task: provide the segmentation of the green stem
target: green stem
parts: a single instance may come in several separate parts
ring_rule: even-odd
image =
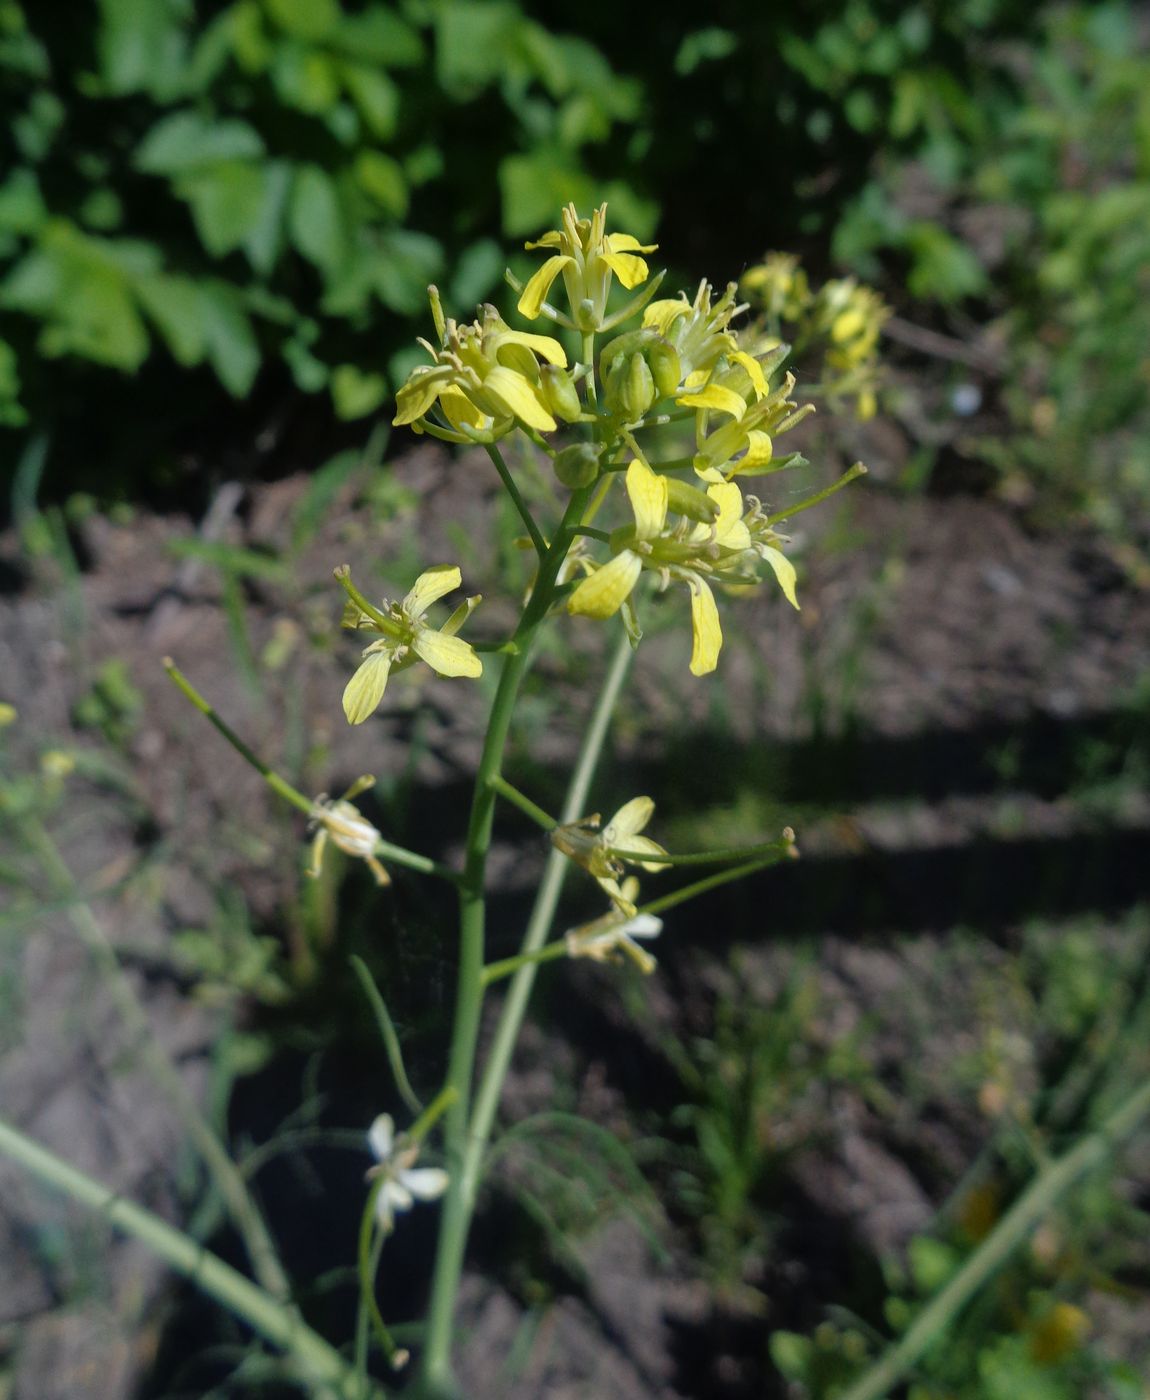
[[[491,780],[491,785],[495,792],[516,806],[548,833],[556,828],[557,823],[550,815],[503,777],[497,774]]]
[[[101,1213],[113,1226],[144,1244],[165,1262],[246,1323],[259,1335],[291,1356],[312,1388],[310,1394],[352,1400],[360,1393],[355,1372],[331,1346],[302,1322],[294,1308],[277,1301],[234,1269],[156,1215],[122,1198],[119,1194],[70,1165],[0,1119],[0,1150],[42,1181]]]
[[[520,954],[485,965],[483,973],[483,982],[486,987],[513,974],[526,966],[553,960],[566,955],[568,950],[565,942],[557,941],[533,951]]]
[[[841,1396],[841,1400],[880,1400],[909,1373],[922,1355],[974,1295],[992,1277],[1056,1203],[1092,1168],[1104,1162],[1125,1139],[1131,1136],[1150,1113],[1150,1082],[1145,1083],[1122,1103],[1097,1129],[1041,1172],[952,1279],[921,1312],[903,1337],[857,1382]]]
[[[527,530],[540,561],[545,557],[548,547],[501,453],[495,444],[485,444],[485,448],[518,512]]]
[[[867,473],[867,468],[861,462],[857,462],[833,483],[816,493],[783,510],[768,516],[763,523],[768,526],[791,517],[800,512],[819,504],[857,478]]]
[[[228,742],[264,779],[271,788],[286,801],[314,819],[316,803],[289,783],[258,756],[220,716],[213,706],[191,683],[168,656],[163,663],[169,677],[191,703],[206,717]],[[444,865],[377,836],[374,854],[387,861],[424,874],[433,875],[453,883],[459,883],[459,873]]]
[[[455,1303],[477,1187],[477,1175],[466,1168],[471,1155],[468,1121],[476,1048],[484,992],[485,894],[486,861],[491,840],[498,777],[518,691],[529,664],[532,643],[554,600],[558,573],[589,498],[590,487],[573,492],[556,534],[541,562],[537,580],[514,634],[515,651],[507,653],[492,707],[473,792],[463,875],[459,882],[460,908],[460,945],[455,1016],[445,1085],[457,1095],[445,1118],[445,1150],[450,1178],[441,1220],[421,1375],[423,1392],[437,1397],[456,1394],[450,1354]]]
[[[285,1300],[290,1296],[290,1285],[260,1211],[247,1188],[244,1178],[219,1137],[208,1123],[174,1065],[157,1041],[149,1018],[126,975],[102,927],[87,903],[80,900],[75,878],[53,840],[38,818],[30,817],[22,825],[25,838],[58,893],[78,899],[69,914],[75,930],[104,977],[124,1025],[138,1040],[143,1061],[183,1124],[244,1244],[256,1277],[266,1294]]]

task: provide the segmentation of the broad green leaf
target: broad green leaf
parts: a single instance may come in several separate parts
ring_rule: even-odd
[[[336,62],[326,54],[300,43],[288,42],[277,46],[271,69],[272,80],[277,94],[283,103],[299,111],[312,115],[320,115],[330,112],[340,97],[339,74]]]
[[[185,7],[176,0],[100,0],[101,19],[96,42],[101,77],[107,90],[116,95],[146,91],[157,98],[171,100],[184,89],[187,75],[188,30]]]
[[[335,368],[331,376],[330,388],[336,413],[341,419],[352,420],[363,417],[377,409],[384,400],[388,390],[387,380],[381,374],[364,370],[352,364],[343,364]]]
[[[307,258],[322,270],[335,270],[346,256],[348,240],[337,188],[329,175],[318,165],[305,165],[298,169],[290,200],[289,225],[293,245]]]
[[[264,214],[268,177],[264,166],[240,161],[227,161],[182,176],[176,183],[176,191],[190,206],[197,231],[206,250],[214,257],[221,257],[243,245],[258,227]]]
[[[337,30],[330,35],[328,42],[331,47],[361,62],[392,68],[412,67],[420,63],[424,56],[424,44],[418,32],[392,9],[376,4],[358,14],[344,16]]]
[[[357,183],[371,199],[396,220],[401,220],[408,210],[408,192],[402,169],[397,161],[381,152],[369,149],[360,152],[356,159],[353,169]]]
[[[295,170],[287,160],[265,162],[262,167],[264,182],[263,198],[258,216],[245,236],[242,246],[254,270],[266,278],[272,273],[282,251],[287,236],[287,213]]]
[[[16,169],[0,187],[0,230],[25,235],[34,233],[47,217],[47,211],[40,193],[39,183],[34,173],[27,169]]]
[[[380,250],[375,269],[375,288],[381,300],[391,309],[404,314],[415,314],[425,309],[428,284],[440,276],[443,266],[443,250],[438,241],[428,235],[409,230],[394,229],[384,232],[379,241]]]
[[[535,154],[509,156],[501,162],[498,175],[502,196],[502,221],[505,234],[514,237],[534,233],[552,226],[555,211],[571,200],[582,209],[596,204],[599,191],[594,181],[586,172],[570,167],[562,153],[541,150]]]
[[[377,139],[388,141],[396,132],[399,104],[399,92],[394,82],[383,72],[359,63],[343,63],[339,71],[343,84],[355,103],[366,126]]]
[[[41,334],[39,344],[43,353],[50,357],[72,354],[129,372],[139,369],[149,350],[148,334],[123,274],[109,263],[77,259],[64,271],[60,299]]]
[[[436,63],[438,78],[448,96],[458,101],[466,100],[476,92],[500,79],[506,68],[507,50],[522,22],[521,14],[515,5],[496,0],[457,0],[438,8],[436,19]]]
[[[162,274],[138,279],[134,286],[137,298],[156,327],[177,362],[187,367],[200,363],[204,356],[205,341],[203,321],[203,306],[199,288],[192,279],[176,275]]]
[[[224,386],[236,397],[244,397],[251,387],[260,364],[260,351],[251,323],[236,289],[223,282],[213,280],[200,284],[201,311],[207,356]]]
[[[295,384],[304,393],[317,393],[326,386],[329,378],[329,367],[315,356],[304,342],[296,337],[284,343],[281,351],[282,357],[289,367]]]
[[[245,122],[232,119],[213,120],[189,109],[170,114],[153,126],[135,152],[133,163],[136,169],[148,174],[171,175],[195,170],[224,161],[255,159],[264,154],[264,144],[258,133]]]
[[[278,26],[286,32],[301,39],[312,40],[324,39],[330,35],[339,23],[341,16],[338,0],[264,0],[266,10]]]

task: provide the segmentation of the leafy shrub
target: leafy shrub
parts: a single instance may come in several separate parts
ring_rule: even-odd
[[[67,405],[88,416],[110,383],[90,368],[153,376],[149,397],[187,398],[187,370],[217,383],[238,400],[250,395],[263,368],[285,370],[303,394],[329,394],[339,417],[356,419],[378,408],[389,392],[385,353],[426,304],[425,286],[453,268],[447,295],[466,306],[487,294],[503,273],[503,255],[489,236],[500,220],[511,233],[533,229],[560,200],[591,188],[583,154],[636,114],[637,92],[581,40],[550,34],[510,3],[342,4],[340,0],[236,0],[204,10],[185,0],[103,0],[92,15],[65,26],[55,11],[4,0],[0,4],[0,102],[8,115],[0,192],[0,305],[6,314],[0,349],[0,423],[10,428],[56,426]],[[622,217],[642,230],[651,226],[654,209],[607,184]],[[398,322],[394,339],[380,334],[387,318]]]

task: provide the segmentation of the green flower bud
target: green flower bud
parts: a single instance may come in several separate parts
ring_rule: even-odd
[[[650,369],[640,352],[635,352],[627,358],[621,357],[615,361],[608,373],[605,387],[608,406],[631,423],[640,419],[656,398],[655,384]]]
[[[719,514],[717,504],[704,492],[677,478],[668,476],[667,481],[669,510],[701,523],[712,524]]]
[[[582,407],[575,384],[568,371],[555,365],[545,364],[540,367],[541,379],[544,397],[552,413],[568,422],[577,422],[582,413]]]
[[[559,453],[553,460],[553,467],[557,477],[562,484],[572,490],[587,486],[596,479],[599,471],[599,452],[592,444],[583,442],[570,445]]]
[[[646,360],[652,374],[658,398],[671,397],[678,388],[681,380],[681,364],[676,348],[660,336],[646,348]]]

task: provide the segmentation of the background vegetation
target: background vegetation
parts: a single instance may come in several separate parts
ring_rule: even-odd
[[[770,247],[799,251],[812,277],[858,274],[893,305],[877,420],[825,426],[823,447],[869,458],[868,500],[847,499],[810,551],[811,601],[785,637],[753,615],[728,688],[702,704],[658,673],[620,718],[631,793],[656,771],[663,833],[685,848],[791,823],[808,858],[773,883],[722,896],[664,959],[659,990],[590,981],[540,1012],[544,1087],[522,1070],[474,1263],[515,1312],[503,1333],[483,1311],[502,1371],[469,1354],[493,1396],[530,1380],[542,1333],[578,1305],[634,1364],[628,1394],[835,1396],[920,1316],[1045,1164],[1097,1124],[1147,1068],[1150,1020],[1145,609],[1150,531],[1150,16],[1134,0],[1035,5],[1026,0],[824,0],[808,5],[633,6],[480,0],[103,0],[62,22],[57,6],[0,2],[0,460],[4,492],[0,696],[22,714],[2,735],[4,1059],[38,1026],[26,938],[84,901],[116,925],[141,982],[224,1017],[211,1065],[212,1102],[261,1181],[317,1319],[340,1318],[350,1252],[309,1245],[297,1205],[323,1179],[358,1201],[360,1124],[380,1110],[385,1068],[347,955],[362,955],[396,1005],[409,1064],[433,1053],[451,957],[437,914],[400,885],[380,927],[369,888],[336,867],[319,885],[298,879],[298,829],[157,736],[151,659],[173,630],[229,702],[309,791],[362,766],[319,719],[339,665],[321,595],[333,550],[381,554],[381,588],[442,544],[435,492],[479,489],[388,461],[390,397],[428,326],[426,283],[457,313],[505,296],[505,249],[553,225],[560,203],[610,201],[614,225],[658,239],[683,274],[736,277]],[[1150,1291],[1144,1148],[1091,1174],[925,1353],[906,1393],[915,1400],[1144,1400]],[[417,844],[442,842],[469,722],[399,700],[380,736],[379,824]],[[187,1305],[157,1347],[149,1394],[281,1385],[247,1343]],[[650,1317],[678,1319],[655,1358],[618,1343],[626,1321],[595,1288],[605,1220],[652,1250],[633,1277],[671,1279]],[[547,655],[515,759],[546,789],[554,730],[579,727],[579,681],[594,657]],[[22,1241],[55,1301],[100,1296],[90,1237],[52,1222]],[[462,530],[450,542],[470,576],[521,577],[512,521],[491,541]],[[210,1239],[220,1215],[184,1162],[174,1191]],[[504,913],[514,923],[533,847],[511,834]],[[83,888],[69,886],[26,839],[33,818],[51,830]],[[161,946],[132,944],[135,920],[165,930]],[[419,1280],[422,1236],[411,1235],[407,1277]],[[640,1030],[603,1008],[623,997]]]

